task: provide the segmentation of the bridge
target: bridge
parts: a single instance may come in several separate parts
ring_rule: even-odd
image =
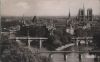
[[[84,43],[88,45],[90,43],[88,42],[93,42],[93,37],[73,37],[72,39],[75,43],[77,46],[82,43]]]
[[[43,41],[49,39],[45,37],[31,37],[27,36],[29,37],[11,37],[8,39],[13,40],[19,41],[22,40],[28,40],[28,47],[30,48],[31,45],[30,45],[33,40],[39,40],[39,46],[41,50],[42,46],[42,43]]]

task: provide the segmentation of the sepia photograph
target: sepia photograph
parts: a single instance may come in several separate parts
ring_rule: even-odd
[[[100,62],[100,0],[0,0],[0,62]]]

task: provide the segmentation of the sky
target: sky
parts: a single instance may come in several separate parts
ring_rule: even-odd
[[[93,10],[93,14],[96,15],[100,15],[100,0],[1,0],[1,15],[4,16],[24,16],[22,15],[27,16],[67,16],[69,12],[69,9],[72,16],[79,14],[78,13],[79,8],[83,8],[83,4],[84,5],[86,11],[88,7],[89,8],[92,8]]]

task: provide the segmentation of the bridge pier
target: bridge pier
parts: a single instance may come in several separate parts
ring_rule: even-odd
[[[29,40],[28,38],[28,47],[29,49],[31,45],[30,45],[32,41],[33,40]]]
[[[53,53],[50,53],[48,59],[49,57],[50,62],[52,62],[53,55],[51,54]]]
[[[80,40],[76,39],[76,45],[79,46],[80,42]]]
[[[66,53],[62,54],[64,55],[64,60],[66,61],[67,60],[66,55],[67,57]]]
[[[40,50],[42,48],[42,44],[43,40],[41,38],[39,44],[40,44],[39,46]]]

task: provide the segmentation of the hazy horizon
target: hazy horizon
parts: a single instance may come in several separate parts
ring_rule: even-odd
[[[77,16],[79,8],[83,8],[84,5],[85,11],[86,14],[86,10],[89,8],[92,8],[93,10],[93,15],[100,15],[100,0],[1,0],[1,16],[24,16],[22,15],[27,16],[68,16],[69,12],[70,9],[71,16]]]

